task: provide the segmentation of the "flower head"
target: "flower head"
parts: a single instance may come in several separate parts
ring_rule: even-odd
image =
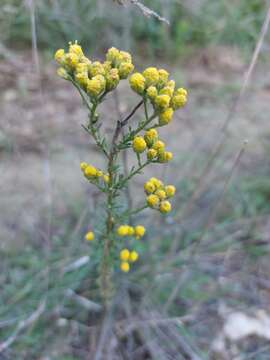
[[[86,241],[93,241],[95,237],[94,233],[91,231],[90,231],[86,233],[85,238]]]
[[[144,189],[147,194],[149,194],[153,193],[156,189],[155,184],[153,182],[149,181],[144,184]]]
[[[146,92],[148,97],[151,101],[154,101],[158,94],[158,91],[156,87],[155,86],[152,86],[148,87]]]
[[[187,100],[187,97],[185,95],[181,94],[182,95],[177,95],[173,96],[171,102],[173,110],[174,109],[178,109],[182,107],[186,104]]]
[[[162,201],[160,204],[159,209],[161,213],[167,213],[171,211],[171,205],[169,201],[165,200],[166,201]]]
[[[144,152],[147,146],[147,145],[143,137],[141,136],[136,136],[133,141],[132,147],[133,145],[133,149],[136,153],[140,153]]]
[[[110,91],[116,88],[119,83],[120,80],[118,70],[115,68],[114,68],[110,70],[108,74],[106,74],[106,90],[109,91]]]
[[[139,73],[135,73],[130,77],[129,82],[131,87],[133,91],[134,91],[139,94],[141,94],[144,92],[145,88],[145,79],[143,75]]]
[[[165,95],[158,95],[155,99],[155,104],[156,108],[160,111],[164,110],[169,107],[170,103],[170,98],[169,96],[164,94]]]
[[[130,253],[128,249],[123,249],[122,251],[121,249],[119,256],[122,261],[128,261],[129,259]]]
[[[160,113],[159,116],[159,124],[160,126],[167,125],[171,120],[173,116],[174,111],[173,110],[173,109],[169,107],[170,108],[168,108]]]
[[[138,260],[139,256],[139,254],[135,251],[131,251],[129,257],[129,261],[132,263],[136,262]]]
[[[129,272],[130,268],[130,266],[128,262],[127,261],[123,261],[122,263],[121,261],[120,267],[121,271],[126,273]]]
[[[147,203],[149,207],[154,208],[159,205],[160,200],[158,196],[153,194],[152,194],[148,196],[147,197]]]
[[[140,237],[144,236],[145,232],[145,230],[144,226],[140,225],[136,225],[134,231],[135,229],[135,236],[139,238],[142,238]]]
[[[132,63],[126,62],[122,62],[119,67],[119,73],[120,79],[126,79],[134,69],[134,65]]]
[[[162,69],[161,69],[157,72],[159,72],[159,85],[160,87],[164,86],[167,82],[168,80],[169,74],[166,70]]]
[[[142,74],[145,79],[146,86],[154,86],[158,83],[159,79],[159,73],[157,69],[158,68],[152,67],[148,67],[150,68],[145,69]]]
[[[174,196],[176,191],[175,187],[172,185],[167,185],[165,188],[166,194],[168,198],[169,196],[169,198]]]
[[[158,133],[156,129],[150,129],[146,131],[144,135],[144,139],[148,147],[150,148],[158,138]]]

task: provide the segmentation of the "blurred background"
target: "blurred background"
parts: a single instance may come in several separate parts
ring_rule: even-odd
[[[270,359],[270,281],[269,276],[270,204],[269,120],[270,106],[270,71],[269,0],[146,0],[142,2],[102,0],[0,0],[0,257],[0,359],[26,360],[135,359],[168,359],[183,360],[218,359],[225,360]],[[179,85],[188,89],[188,105],[176,114],[172,124],[159,132],[174,155],[173,162],[165,166],[151,165],[147,172],[131,182],[130,200],[134,206],[143,200],[142,184],[151,175],[177,186],[177,195],[173,203],[173,212],[165,218],[148,210],[135,220],[148,228],[146,238],[140,245],[140,260],[137,267],[126,277],[116,270],[114,307],[101,327],[100,301],[96,282],[98,255],[82,238],[89,227],[98,227],[103,218],[102,196],[82,178],[79,168],[80,161],[88,161],[101,168],[106,164],[81,127],[87,117],[79,96],[70,84],[57,77],[53,56],[56,49],[65,47],[73,40],[78,40],[90,58],[103,59],[107,48],[114,46],[131,52],[137,69],[153,65],[166,68]],[[115,96],[109,96],[101,108],[105,132],[109,137],[118,118],[127,114],[139,100],[123,83]],[[131,151],[127,158],[130,167],[134,160]]]

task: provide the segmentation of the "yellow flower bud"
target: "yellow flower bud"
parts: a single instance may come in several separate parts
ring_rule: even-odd
[[[87,73],[76,73],[75,75],[75,79],[80,86],[84,88],[86,88],[88,83],[88,77]]]
[[[105,86],[106,82],[104,77],[101,75],[97,75],[92,78],[92,79],[87,81],[87,93],[89,93],[89,95],[93,97],[97,97],[99,95],[105,90]]]
[[[93,77],[97,75],[105,75],[105,70],[103,66],[99,61],[96,61],[92,63],[88,66],[89,73],[91,77]]]
[[[141,94],[144,92],[145,88],[145,79],[142,74],[138,73],[134,73],[130,78],[129,81],[131,87],[133,91],[134,91],[139,94]]]
[[[134,65],[131,63],[126,62],[122,62],[120,65],[119,69],[119,73],[120,79],[126,79],[134,69]]]
[[[76,54],[79,58],[80,57],[84,56],[81,46],[76,43],[78,42],[73,43],[75,44],[70,43],[69,46],[69,52],[72,53]]]
[[[133,141],[132,147],[133,145],[133,149],[136,153],[140,153],[144,152],[147,146],[147,145],[143,137],[141,136],[136,136]]]
[[[59,67],[61,68],[58,68],[57,73],[57,75],[66,80],[68,79],[68,73],[63,67]]]
[[[177,95],[173,96],[171,101],[172,105],[172,107],[174,110],[178,109],[182,107],[186,104],[187,100],[187,97],[184,95]]]
[[[76,69],[75,68],[76,73],[84,73],[88,75],[88,65],[85,63],[81,62],[77,64]]]
[[[132,63],[132,58],[130,54],[128,52],[124,51],[120,51],[119,53],[120,55],[119,57],[122,62]]]
[[[150,178],[149,181],[153,183],[156,189],[156,190],[161,187],[163,186],[163,185],[162,181],[161,181],[154,177]]]
[[[144,135],[144,139],[148,147],[151,147],[153,144],[158,138],[158,133],[156,129],[150,129],[146,131]]]
[[[178,88],[175,93],[175,95],[185,95],[183,96],[187,97],[187,90],[183,88]]]
[[[166,193],[167,197],[173,197],[175,194],[176,190],[174,186],[172,185],[167,185],[165,188]]]
[[[112,65],[111,61],[106,61],[103,63],[103,67],[105,71],[105,73],[107,73],[112,69]]]
[[[119,83],[120,79],[119,77],[118,70],[114,68],[110,70],[108,74],[106,74],[106,90],[109,91],[110,91],[116,88]]]
[[[91,165],[89,165],[85,168],[84,173],[85,177],[88,178],[95,177],[97,173],[97,172],[96,168]]]
[[[170,202],[166,200],[167,201],[162,201],[160,204],[159,209],[161,213],[167,213],[171,211],[171,206]]]
[[[156,189],[156,188],[153,182],[149,181],[144,184],[144,189],[147,194],[149,194],[153,193]]]
[[[102,177],[103,176],[103,172],[101,170],[97,170],[97,172],[96,176],[98,177]]]
[[[166,192],[164,190],[160,189],[159,189],[155,192],[155,196],[156,195],[158,196],[160,200],[165,200],[166,198]]]
[[[160,90],[159,94],[162,95],[169,95],[167,96],[172,97],[174,92],[173,89],[167,86],[166,86]]]
[[[106,56],[106,60],[112,62],[114,64],[119,61],[120,55],[120,54],[119,50],[114,47],[113,47],[109,49],[108,50]]]
[[[57,63],[61,64],[59,65],[64,65],[65,63],[65,53],[64,49],[58,49],[55,53],[54,57]]]
[[[129,259],[130,253],[128,249],[124,249],[120,251],[120,255],[119,256],[122,261],[128,261]]]
[[[86,162],[81,162],[80,165],[81,170],[84,171],[88,165]]]
[[[121,271],[126,273],[129,272],[130,268],[130,266],[128,262],[124,261],[122,263],[121,261],[120,267]]]
[[[79,62],[79,57],[74,53],[69,53],[65,55],[65,59],[66,65],[70,67],[71,69],[75,69]]]
[[[122,225],[120,226],[119,226],[117,230],[117,234],[120,236],[127,236],[129,231],[129,227],[126,225]]]
[[[168,80],[169,74],[166,70],[162,69],[160,69],[159,72],[159,86],[161,86],[161,87],[165,85],[166,84]]]
[[[143,237],[145,233],[145,229],[144,226],[140,225],[137,225],[135,228],[135,236],[138,237]]]
[[[145,69],[142,74],[143,75],[145,79],[146,87],[151,86],[153,86],[157,84],[159,80],[159,73],[157,69],[158,68],[152,67],[148,67],[150,68]]]
[[[171,159],[172,161],[173,155],[171,152],[166,152],[168,151],[161,153],[160,153],[158,157],[158,161],[161,163],[165,163],[170,161]]]
[[[90,241],[94,240],[95,236],[93,232],[91,231],[90,231],[86,233],[85,238],[86,241]]]
[[[174,112],[172,108],[167,108],[166,110],[162,111],[159,115],[159,125],[162,126],[167,125],[172,120],[173,114]]]
[[[167,95],[158,95],[155,99],[155,106],[156,106],[158,110],[164,110],[169,107],[170,101],[170,97]]]
[[[83,56],[80,58],[80,62],[83,63],[84,63],[88,66],[88,70],[91,63],[91,60],[86,57],[87,56]]]
[[[152,148],[157,151],[158,155],[164,152],[165,150],[165,143],[163,141],[159,140],[154,143]]]
[[[128,228],[128,236],[133,236],[135,231],[133,227],[131,226],[127,226]]]
[[[135,251],[133,251],[130,253],[129,260],[132,264],[133,263],[137,261],[139,257],[139,254]]]
[[[158,95],[158,91],[156,87],[155,86],[152,86],[148,87],[147,91],[147,95],[150,100],[153,101],[154,101],[157,95]]]
[[[154,208],[158,206],[160,201],[159,197],[156,195],[152,194],[148,196],[147,197],[147,203],[149,207]]]
[[[109,175],[105,174],[104,176],[103,174],[103,179],[105,183],[109,183]]]
[[[150,148],[147,153],[147,157],[149,161],[150,159],[150,161],[156,158],[158,153],[157,152],[155,149],[151,148]]]

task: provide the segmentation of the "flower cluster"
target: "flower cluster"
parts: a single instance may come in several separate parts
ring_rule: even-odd
[[[139,254],[134,250],[131,251],[126,248],[122,250],[121,250],[119,254],[120,262],[121,260],[120,267],[121,271],[125,272],[129,272],[130,268],[130,263],[133,263],[137,261],[139,257]]]
[[[93,182],[98,182],[101,178],[103,181],[103,182],[107,184],[109,181],[109,176],[108,174],[104,174],[101,170],[97,169],[92,165],[89,164],[85,162],[81,162],[80,165],[80,167],[86,179],[87,179]]]
[[[175,194],[175,187],[172,185],[167,185],[165,186],[161,181],[156,178],[153,177],[148,180],[144,185],[144,189],[147,196],[146,200],[149,207],[159,210],[162,213],[167,213],[171,211],[171,203],[166,199],[172,198]]]
[[[153,106],[155,111],[158,115],[159,119],[159,126],[167,125],[172,119],[175,110],[182,108],[186,104],[187,100],[187,91],[183,88],[179,88],[175,89],[175,80],[169,80],[169,74],[166,70],[162,69],[158,69],[154,67],[149,67],[141,73],[136,72],[130,77],[129,82],[132,89],[137,93],[145,98],[148,98],[151,102]]]
[[[94,102],[102,95],[111,91],[117,87],[121,79],[126,79],[131,74],[134,69],[134,65],[132,63],[132,58],[130,54],[124,51],[120,51],[113,47],[108,50],[106,55],[106,59],[103,63],[98,61],[93,62],[85,56],[81,47],[77,42],[73,43],[69,43],[69,49],[66,53],[64,49],[58,49],[55,54],[55,59],[60,66],[58,70],[58,75],[65,79],[75,81],[90,97],[93,102]]]
[[[138,154],[143,153],[147,148],[147,159],[152,162],[164,163],[169,162],[173,157],[173,153],[166,151],[165,147],[165,143],[159,139],[158,131],[153,128],[145,131],[144,136],[136,136],[133,140],[132,146],[134,151]]]
[[[135,227],[128,225],[121,225],[117,228],[117,232],[118,236],[122,237],[129,236],[135,236],[136,239],[139,239],[144,236],[145,232],[145,230],[144,226],[140,225],[135,226]]]

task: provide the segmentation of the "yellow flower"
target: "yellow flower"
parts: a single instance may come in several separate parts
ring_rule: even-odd
[[[88,83],[88,79],[89,81],[87,73],[76,73],[75,76],[75,80],[78,82],[81,87],[86,88],[86,87]]]
[[[109,49],[108,50],[106,56],[106,60],[112,62],[114,64],[119,61],[120,57],[120,53],[118,49],[114,47],[113,47]]]
[[[161,86],[161,87],[165,85],[166,84],[168,80],[169,74],[166,70],[162,69],[160,69],[159,72],[159,86]]]
[[[103,176],[103,172],[101,170],[97,170],[97,172],[96,176],[98,177],[102,177]]]
[[[160,200],[158,196],[153,194],[152,194],[148,196],[147,197],[147,203],[149,207],[153,208],[159,205]]]
[[[128,261],[129,259],[130,253],[128,249],[124,249],[120,251],[120,259],[123,261]]]
[[[96,62],[91,63],[88,68],[90,76],[93,77],[97,75],[105,75],[105,70],[103,66],[99,61],[94,61]]]
[[[126,62],[122,62],[120,65],[119,69],[119,73],[120,79],[126,79],[134,69],[134,65],[132,63]]]
[[[106,90],[109,91],[110,91],[116,88],[119,83],[120,80],[118,70],[114,68],[110,70],[108,74],[106,74]]]
[[[122,225],[120,226],[119,226],[117,230],[117,234],[120,236],[127,236],[129,231],[129,226],[127,225]]]
[[[60,76],[62,78],[67,80],[68,78],[68,74],[66,70],[62,67],[61,67],[59,68],[58,68],[57,72],[58,76]]]
[[[141,136],[136,136],[133,141],[132,147],[133,145],[133,149],[136,153],[140,153],[144,152],[147,146],[147,145],[143,137]]]
[[[150,68],[145,69],[142,74],[146,81],[146,87],[151,86],[153,86],[157,84],[159,80],[159,73],[157,69],[158,68],[152,67],[148,67]]]
[[[75,69],[79,62],[79,57],[74,53],[69,53],[65,55],[65,61],[68,66],[72,69]]]
[[[124,51],[120,51],[119,53],[120,55],[119,57],[122,62],[125,62],[132,63],[132,58],[130,54],[128,52]]]
[[[85,177],[88,178],[95,177],[97,173],[97,172],[96,168],[91,165],[89,165],[85,168],[84,173]]]
[[[187,100],[187,97],[184,95],[176,95],[172,97],[172,102],[171,100],[172,106],[172,107],[174,110],[178,109],[182,107],[186,104]]]
[[[155,196],[156,195],[158,196],[160,200],[165,200],[167,196],[166,197],[166,192],[164,190],[160,189],[159,189],[155,192]]]
[[[124,261],[122,263],[121,261],[120,267],[121,271],[126,273],[129,272],[130,268],[130,266],[128,262]]]
[[[109,175],[105,174],[104,176],[103,174],[103,179],[105,183],[109,183]]]
[[[88,75],[88,65],[85,63],[81,62],[77,64],[76,69],[75,68],[76,73],[83,73],[87,75]]]
[[[94,240],[95,236],[93,232],[91,231],[90,231],[86,233],[85,238],[86,241],[90,241]]]
[[[81,162],[80,165],[81,170],[84,171],[85,171],[86,167],[87,169],[88,164],[85,162]]]
[[[149,181],[144,184],[144,189],[147,194],[149,194],[153,193],[156,189],[156,188],[153,182]]]
[[[144,92],[145,88],[145,79],[142,74],[138,73],[135,73],[130,77],[129,82],[131,87],[136,93],[141,94]]]
[[[178,88],[175,93],[175,95],[185,95],[183,96],[187,97],[187,90],[183,88]]]
[[[83,63],[87,64],[88,65],[88,69],[90,64],[91,64],[91,60],[85,56],[83,56],[80,58],[80,62]]]
[[[152,160],[156,158],[157,156],[157,151],[155,149],[151,148],[150,148],[147,153],[147,159],[151,161]]]
[[[144,226],[140,225],[136,225],[138,226],[135,226],[135,236],[141,238],[139,237],[143,237],[145,233],[145,229]]]
[[[159,209],[161,213],[167,213],[171,211],[171,206],[170,202],[166,200],[167,201],[162,201],[160,204]]]
[[[170,152],[166,152],[168,151],[161,153],[160,153],[158,157],[158,161],[161,163],[165,163],[171,161],[173,157],[173,154]]]
[[[158,110],[164,110],[169,107],[170,101],[170,97],[167,95],[158,95],[155,99],[155,104]]]
[[[152,148],[157,151],[158,154],[160,154],[164,152],[165,150],[165,143],[163,141],[159,140],[154,143]]]
[[[103,63],[103,67],[105,71],[105,73],[107,73],[112,69],[112,65],[111,61],[106,61]]]
[[[176,190],[174,186],[172,185],[167,185],[165,188],[166,193],[167,197],[173,197],[175,194]]]
[[[71,41],[69,44],[69,52],[72,53],[73,53],[80,57],[84,56],[81,46],[77,44],[77,42],[76,40],[74,44],[73,45]]]
[[[168,108],[160,113],[159,116],[159,124],[160,126],[167,125],[171,120],[173,116],[174,111],[173,110],[173,109],[169,107],[170,108]]]
[[[57,63],[61,64],[59,65],[64,65],[65,63],[65,53],[64,49],[58,49],[55,53],[54,57]]]
[[[151,177],[149,181],[153,183],[156,189],[156,190],[163,186],[163,185],[162,181],[161,181],[154,177]]]
[[[135,251],[131,251],[129,258],[129,261],[132,263],[136,262],[138,260],[139,256],[139,254]]]
[[[151,86],[149,87],[148,87],[147,91],[147,95],[151,101],[154,101],[157,95],[158,95],[158,91],[156,87],[155,86]]]
[[[96,76],[95,76],[90,80],[87,81],[87,91],[91,97],[96,97],[102,93],[104,91],[106,82],[105,83],[105,79],[102,75],[98,75]]]
[[[172,88],[168,86],[166,86],[160,90],[159,94],[162,95],[169,95],[167,96],[172,97],[174,92]]]
[[[150,129],[146,131],[144,135],[144,139],[148,147],[151,147],[153,144],[158,138],[158,134],[157,130],[154,129]]]
[[[131,226],[127,226],[128,228],[128,234],[129,236],[133,236],[135,231],[133,227]]]

